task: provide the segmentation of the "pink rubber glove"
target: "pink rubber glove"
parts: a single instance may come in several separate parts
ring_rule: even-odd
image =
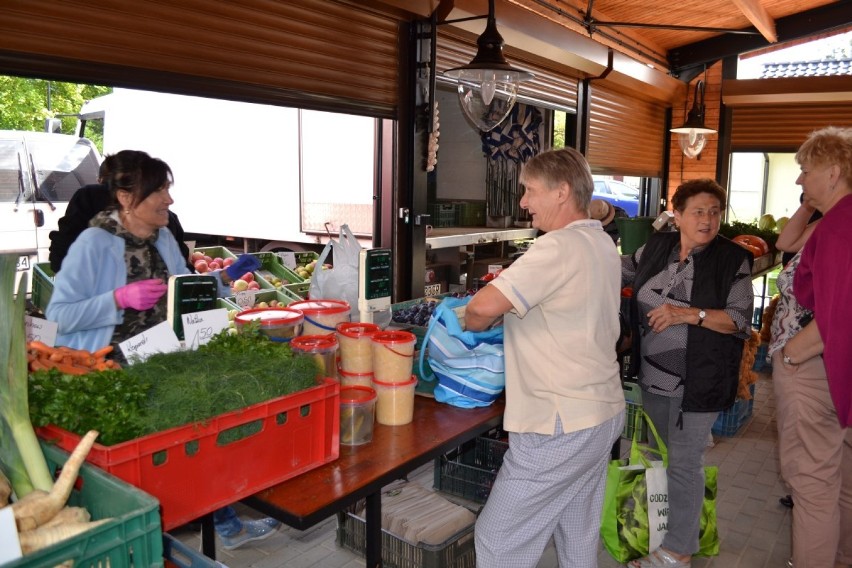
[[[156,279],[148,279],[129,284],[116,289],[114,293],[116,303],[120,309],[132,308],[141,311],[151,309],[167,291],[168,287],[162,280]]]

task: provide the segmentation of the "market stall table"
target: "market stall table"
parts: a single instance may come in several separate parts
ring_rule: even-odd
[[[375,425],[372,442],[359,446],[340,446],[340,457],[334,461],[265,490],[243,500],[246,504],[299,530],[306,529],[366,497],[366,567],[381,567],[381,488],[419,467],[472,439],[502,424],[504,405],[503,398],[486,408],[463,409],[440,403],[428,397],[416,396],[413,422],[399,426]]]

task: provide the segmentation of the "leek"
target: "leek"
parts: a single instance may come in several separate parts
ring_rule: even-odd
[[[14,284],[18,254],[0,254],[0,377],[0,418],[4,423],[0,429],[0,454],[3,460],[5,473],[9,477],[18,499],[35,489],[49,491],[54,483],[30,419],[28,403],[28,375],[26,351],[25,311],[27,278],[25,274],[20,281],[16,296],[14,292]]]

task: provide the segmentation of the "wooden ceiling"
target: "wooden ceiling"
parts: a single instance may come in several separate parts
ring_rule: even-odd
[[[519,9],[527,12],[527,16],[550,21],[658,70],[687,81],[712,64],[726,57],[822,35],[829,35],[852,29],[852,0],[525,0],[495,0],[495,11],[498,24],[511,24]],[[439,23],[456,8],[483,15],[488,13],[488,0],[422,0],[413,3],[423,6],[436,6]],[[392,4],[395,0],[382,0]]]

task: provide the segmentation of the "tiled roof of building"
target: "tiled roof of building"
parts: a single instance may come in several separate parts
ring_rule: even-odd
[[[837,76],[852,75],[852,59],[846,58],[847,59],[780,63],[768,63],[763,65],[763,70],[761,78],[813,77],[820,76]]]

